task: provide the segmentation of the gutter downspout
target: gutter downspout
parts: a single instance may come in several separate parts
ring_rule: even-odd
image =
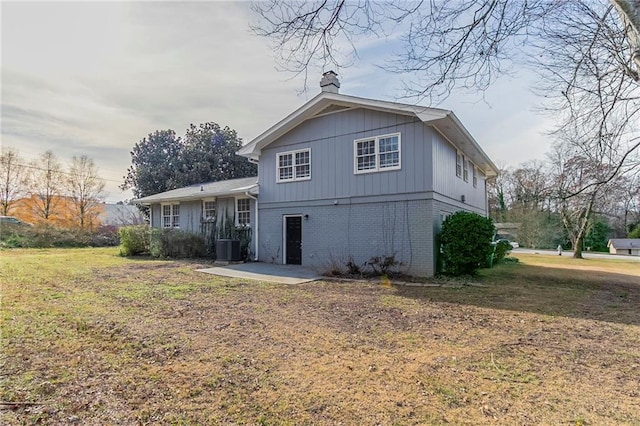
[[[249,191],[245,191],[245,195],[251,199],[255,201],[256,212],[255,217],[255,252],[254,261],[258,261],[258,250],[259,244],[258,246],[259,236],[258,238],[259,232],[259,223],[258,216],[259,218],[258,207],[258,198],[250,194]]]

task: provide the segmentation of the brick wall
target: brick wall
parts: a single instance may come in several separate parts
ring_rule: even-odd
[[[373,256],[393,256],[404,264],[398,269],[409,274],[420,276],[433,275],[433,229],[432,200],[415,200],[378,203],[344,204],[302,207],[260,208],[260,235],[259,260],[266,262],[283,263],[283,215],[308,215],[308,219],[303,220],[303,232],[302,264],[324,273],[336,266],[344,268],[347,261],[351,260],[358,264],[362,264]]]

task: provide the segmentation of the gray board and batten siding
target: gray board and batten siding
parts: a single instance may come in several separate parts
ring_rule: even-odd
[[[358,108],[325,115],[308,120],[262,150],[259,165],[261,208],[272,202],[277,202],[334,200],[344,198],[420,193],[435,191],[442,197],[458,202],[463,194],[467,197],[463,208],[476,208],[485,213],[485,176],[478,170],[478,183],[475,189],[470,179],[466,182],[455,176],[456,160],[456,148],[430,126],[413,117]],[[354,174],[354,140],[393,133],[400,133],[401,147],[401,168],[397,170]],[[276,182],[276,154],[306,148],[311,149],[311,180],[296,182]]]
[[[179,204],[180,208],[179,221],[179,229],[198,234],[202,233],[203,213],[203,199],[196,200],[167,202],[166,204]],[[226,216],[235,221],[236,216],[235,212],[236,204],[236,197],[208,197],[204,199],[215,199],[216,217],[215,221],[218,227],[226,218]],[[162,228],[162,208],[160,203],[151,204],[151,226],[155,228]],[[250,214],[251,222],[255,221],[256,210],[255,201],[250,198]],[[246,198],[248,197],[239,195],[237,198]]]

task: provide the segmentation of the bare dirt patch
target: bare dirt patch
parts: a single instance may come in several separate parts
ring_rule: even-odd
[[[508,265],[486,272],[479,280],[483,287],[439,288],[387,287],[379,284],[325,281],[292,286],[228,279],[195,272],[201,265],[189,262],[133,261],[116,257],[109,250],[54,250],[58,267],[41,266],[49,254],[32,251],[2,252],[4,276],[2,318],[3,346],[0,397],[0,422],[10,424],[364,424],[640,424],[640,280],[624,270],[579,276],[572,270],[530,264]]]

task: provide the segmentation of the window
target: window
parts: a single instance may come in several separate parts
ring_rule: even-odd
[[[215,202],[214,200],[206,200],[204,201],[203,202],[203,220],[207,221],[211,220],[215,220],[216,217]]]
[[[180,220],[179,215],[180,213],[179,204],[162,204],[162,226],[165,228],[179,228],[180,224]]]
[[[354,141],[354,170],[355,174],[391,170],[397,170],[401,168],[400,154],[401,146],[401,142],[400,133],[380,136],[369,138],[359,139]]]
[[[467,160],[463,155],[463,178],[465,182],[468,182],[469,178],[469,160]]]
[[[236,201],[237,225],[246,226],[250,226],[250,199],[245,198],[243,199],[237,199]]]
[[[478,169],[474,166],[472,170],[473,172],[473,186],[474,188],[477,187],[478,181],[477,170]]]
[[[456,175],[457,177],[461,177],[462,175],[462,167],[463,157],[460,151],[457,152],[456,163]]]
[[[301,150],[281,153],[277,153],[277,182],[283,182],[304,180],[308,180],[311,178],[310,165],[310,149]]]

